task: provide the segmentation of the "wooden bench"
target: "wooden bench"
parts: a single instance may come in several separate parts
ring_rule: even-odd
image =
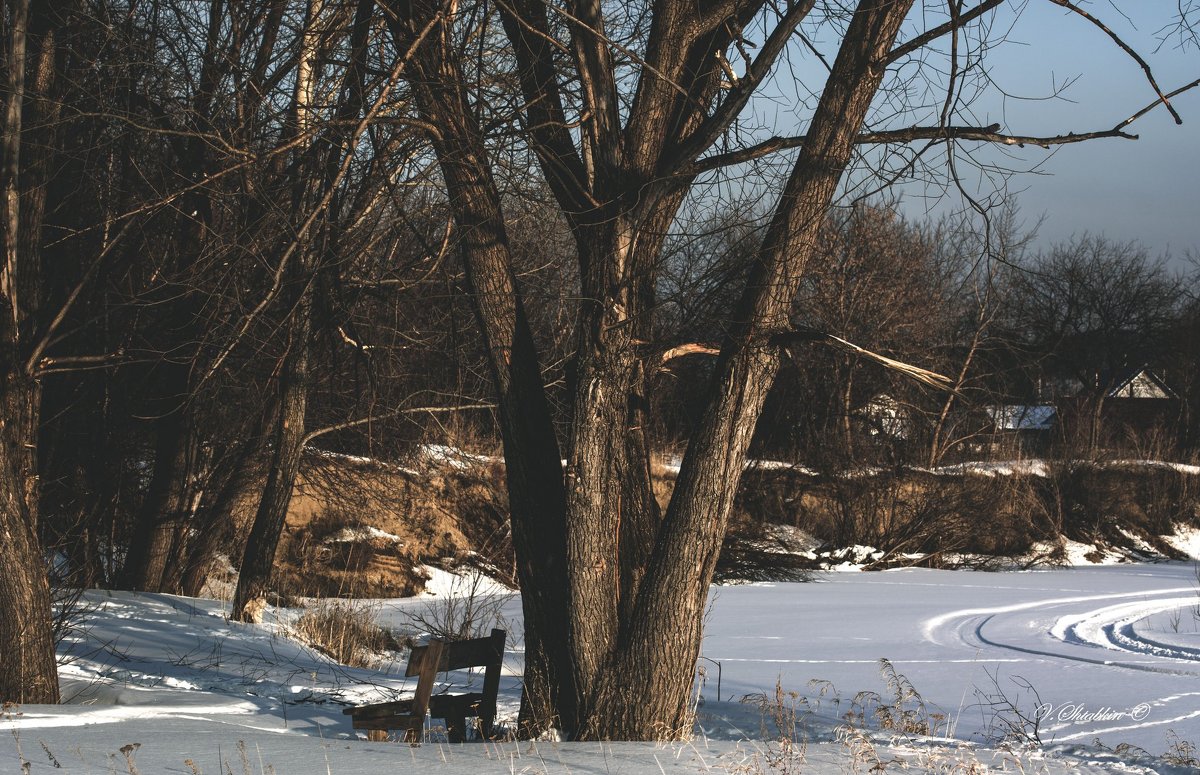
[[[452,743],[464,740],[467,716],[478,716],[481,735],[485,740],[491,737],[496,711],[497,696],[506,635],[505,630],[493,629],[490,637],[459,641],[431,640],[428,645],[413,647],[406,671],[407,677],[418,676],[416,692],[412,699],[345,708],[343,713],[352,716],[353,728],[367,730],[369,741],[387,740],[388,729],[404,730],[406,741],[420,742],[427,709],[431,717],[445,719],[448,738]],[[431,694],[437,673],[478,666],[486,668],[481,692],[453,695]]]

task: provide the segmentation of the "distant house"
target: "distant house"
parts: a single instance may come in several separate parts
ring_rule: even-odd
[[[994,405],[985,408],[994,430],[999,431],[1028,432],[1040,432],[1049,431],[1054,428],[1057,417],[1057,408],[1052,405]]]
[[[1181,422],[1183,403],[1165,379],[1145,364],[1120,373],[1097,378],[1099,390],[1081,393],[1058,401],[1059,415],[1067,438],[1090,439],[1089,445],[1106,447],[1122,447],[1129,443],[1139,444],[1155,436],[1170,438]]]
[[[1058,426],[1058,407],[1049,404],[1027,405],[999,405],[985,406],[984,410],[989,422],[993,451],[998,451],[1002,448],[1012,453],[1035,453],[1044,450],[1052,438],[1052,433]]]
[[[1131,371],[1119,380],[1116,385],[1107,392],[1107,398],[1130,399],[1177,400],[1179,396],[1156,374],[1144,365]]]
[[[913,431],[913,419],[910,407],[898,401],[886,392],[873,397],[858,413],[860,419],[864,421],[869,433],[873,436],[902,440],[910,439]]]

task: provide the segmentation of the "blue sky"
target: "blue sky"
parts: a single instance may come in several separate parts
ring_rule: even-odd
[[[1067,239],[1074,233],[1100,233],[1117,240],[1139,240],[1156,253],[1200,250],[1200,88],[1172,100],[1185,123],[1179,126],[1161,106],[1128,129],[1140,136],[1137,141],[1103,140],[1063,147],[1052,155],[1035,148],[1025,149],[1023,157],[1034,162],[1045,159],[1040,175],[1027,175],[1013,182],[1025,218],[1031,221],[1043,215],[1039,244]],[[1053,83],[1077,77],[1060,101],[1043,102],[1002,101],[992,114],[1014,131],[1044,132],[1081,131],[1110,127],[1155,98],[1138,64],[1117,49],[1101,31],[1043,0],[1036,0],[1027,7],[1011,36],[1022,44],[1005,46],[994,60],[996,81],[1005,89],[1033,95],[1050,93]],[[1119,3],[1129,20],[1122,17],[1107,0],[1098,0],[1086,6],[1148,59],[1164,92],[1200,78],[1200,49],[1179,50],[1174,39],[1160,45],[1158,33],[1176,10],[1175,0],[1141,0]]]
[[[1179,127],[1161,105],[1126,130],[1140,136],[1139,140],[1104,139],[1045,150],[1039,148],[1003,149],[963,143],[983,160],[1020,172],[1006,180],[1006,192],[1014,194],[1027,229],[1040,223],[1035,248],[1046,248],[1080,233],[1100,234],[1117,241],[1140,241],[1153,254],[1200,252],[1200,87],[1172,100],[1185,122]],[[953,123],[1000,124],[1005,132],[1024,135],[1051,135],[1109,129],[1156,98],[1140,66],[1117,47],[1101,29],[1047,0],[1013,0],[987,16],[992,47],[984,59],[989,81]],[[1163,28],[1177,17],[1177,0],[1082,0],[1082,6],[1105,22],[1148,61],[1165,93],[1200,77],[1200,47],[1179,48],[1178,38],[1162,40]],[[745,125],[756,136],[802,132],[826,72],[814,57],[796,45],[781,64],[776,77],[750,106]],[[905,108],[924,105],[910,114],[891,114],[885,96],[876,101],[876,128],[936,123],[944,93],[945,58],[934,53],[919,72],[924,81],[902,79],[911,90],[895,102]],[[934,200],[941,190],[910,183],[899,190],[905,212],[915,218],[963,207],[963,199],[953,192]],[[905,36],[914,34],[945,21],[946,0],[922,0],[906,24]],[[816,47],[832,58],[840,38],[838,29],[817,27],[804,30]],[[965,163],[959,169],[973,191],[993,192],[995,180],[983,180]],[[945,183],[945,160],[934,160],[929,174]]]

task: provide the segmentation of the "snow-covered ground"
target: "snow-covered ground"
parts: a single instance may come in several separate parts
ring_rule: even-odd
[[[483,775],[494,773],[835,773],[909,769],[944,772],[1197,772],[1193,767],[1148,759],[1122,746],[1136,746],[1157,755],[1200,740],[1200,592],[1193,565],[1168,563],[995,574],[922,570],[826,574],[814,583],[714,587],[704,643],[696,732],[689,742],[669,744],[469,743],[381,744],[359,739],[341,711],[344,705],[392,698],[412,685],[403,677],[404,657],[369,670],[342,667],[284,635],[295,611],[276,611],[268,625],[230,624],[219,602],[160,595],[90,592],[85,601],[95,609],[64,652],[63,687],[71,705],[10,708],[0,722],[0,758],[9,768],[87,773],[373,773],[388,768],[414,772]],[[510,635],[501,690],[501,716],[511,719],[517,711],[521,665],[519,601],[511,596],[502,607]],[[472,586],[438,578],[437,596],[370,602],[381,620],[401,630],[410,629],[409,613],[422,613]],[[899,716],[881,658],[916,691],[902,703],[912,721],[932,727],[929,738],[880,729],[881,706]],[[768,741],[778,733],[778,717],[804,742],[790,749]],[[1047,748],[1029,752],[1018,745],[1036,732]],[[456,673],[450,677],[457,689],[479,678]]]

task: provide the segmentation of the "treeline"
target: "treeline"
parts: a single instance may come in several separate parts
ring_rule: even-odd
[[[397,67],[403,53],[361,4],[194,3],[39,3],[29,18],[32,72],[21,119],[20,222],[12,249],[24,255],[20,366],[30,366],[43,394],[35,407],[40,535],[47,552],[63,552],[77,584],[196,593],[214,554],[232,541],[234,503],[257,499],[267,532],[277,531],[301,449],[308,445],[387,458],[398,456],[427,429],[495,444],[492,402],[443,187],[408,84]],[[1091,237],[1033,254],[1013,213],[1000,216],[986,239],[975,222],[912,223],[884,204],[835,211],[826,226],[792,314],[797,324],[951,377],[954,392],[931,391],[848,350],[803,343],[792,346],[758,434],[762,451],[815,465],[896,460],[921,464],[979,452],[967,443],[989,432],[988,404],[1038,403],[1037,382],[1073,380],[1091,391],[1134,366],[1149,365],[1170,376],[1182,397],[1195,398],[1196,362],[1187,347],[1198,325],[1193,286],[1136,245]],[[665,236],[653,347],[718,343],[763,231],[763,215],[738,200],[697,209]],[[563,300],[578,292],[574,243],[530,171],[531,160],[504,130],[500,112],[492,139],[508,156],[505,212],[560,428],[571,410],[560,385],[570,376],[573,321]],[[662,446],[685,442],[711,359],[701,355],[663,363],[650,396]],[[1182,411],[1180,425],[1159,429],[1178,451],[1195,443],[1195,413]]]
[[[263,595],[303,451],[314,448],[398,460],[424,436],[537,452],[516,498],[527,512],[541,499],[555,499],[557,513],[586,514],[582,497],[537,485],[571,443],[573,466],[605,449],[622,472],[646,469],[649,449],[664,455],[686,443],[705,407],[718,343],[751,324],[738,300],[751,277],[771,216],[721,190],[698,197],[688,186],[708,168],[673,158],[667,125],[657,120],[659,162],[681,168],[650,186],[590,155],[557,178],[547,148],[574,135],[543,136],[542,109],[556,99],[537,73],[541,40],[568,34],[526,8],[497,22],[487,4],[455,6],[457,28],[424,4],[270,0],[48,0],[5,5],[3,270],[0,274],[0,525],[8,537],[0,583],[0,641],[44,660],[48,560],[65,584],[196,594],[216,554],[242,548],[236,612]],[[1176,415],[1154,427],[1162,454],[1188,455],[1197,443],[1196,284],[1136,246],[1087,236],[1043,253],[1031,252],[1015,214],[993,214],[991,223],[907,221],[885,202],[845,207],[824,218],[789,318],[794,331],[755,440],[757,453],[834,466],[889,460],[929,465],[982,452],[997,423],[988,406],[1037,404],[1072,395],[1094,407],[1128,370],[1147,365],[1171,384]],[[624,509],[643,508],[648,547],[659,521],[646,474],[605,492]],[[696,100],[677,106],[699,154],[727,129],[691,112]],[[880,356],[946,376],[949,390],[927,388],[881,365]],[[3,699],[54,700],[53,686],[0,678]],[[1150,440],[1097,432],[1094,422],[1083,448],[1090,454]],[[694,76],[704,99],[718,100],[722,75],[714,69]],[[594,409],[608,425],[590,436],[579,414]],[[621,576],[636,589],[649,548]],[[594,176],[586,197],[573,189],[576,166]],[[630,46],[648,32],[630,17]],[[249,502],[253,520],[241,525],[233,516]],[[599,385],[590,404],[579,385]]]

